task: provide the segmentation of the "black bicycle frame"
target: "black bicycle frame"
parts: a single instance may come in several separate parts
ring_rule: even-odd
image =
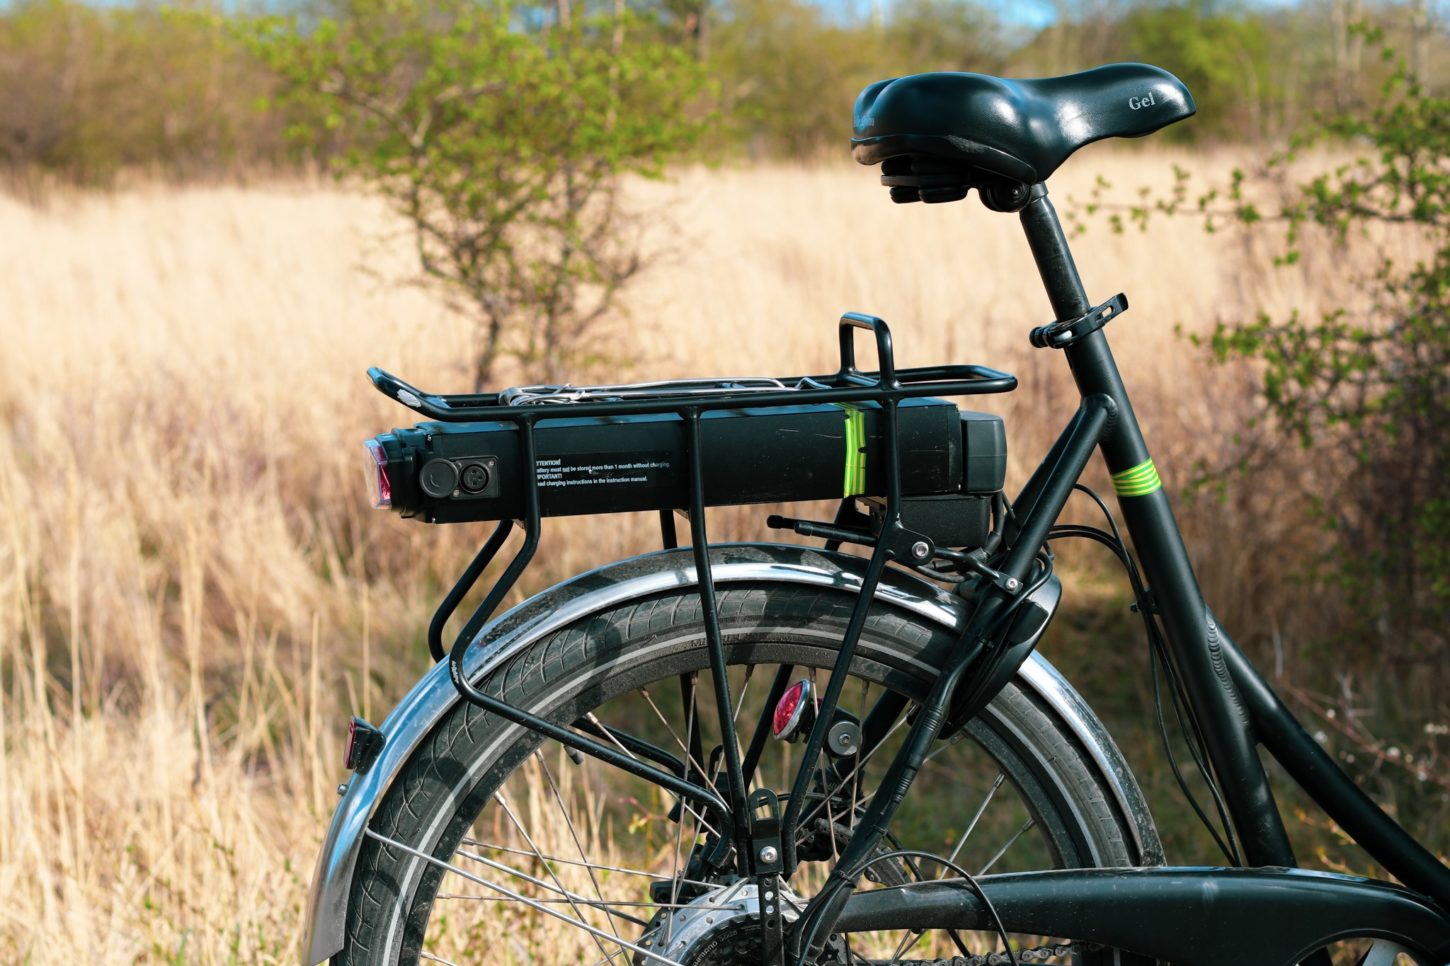
[[[1306,731],[1217,623],[1205,605],[1166,492],[1160,486],[1145,494],[1119,495],[1118,502],[1167,633],[1170,653],[1184,684],[1248,866],[1294,866],[1296,862],[1256,746],[1263,745],[1321,808],[1393,875],[1450,912],[1450,871],[1365,795]],[[1082,395],[1104,394],[1118,406],[1118,418],[1100,445],[1110,473],[1120,476],[1151,460],[1103,330],[1099,329],[1063,350]],[[1090,305],[1044,185],[1038,185],[1020,217],[1056,317],[1068,320],[1088,313]]]
[[[1258,750],[1265,747],[1321,808],[1393,875],[1439,908],[1404,913],[1405,921],[1436,920],[1450,936],[1450,871],[1366,796],[1309,735],[1218,624],[1207,607],[1102,326],[1108,314],[1090,304],[1044,185],[1033,186],[1019,216],[1057,321],[1052,339],[1037,342],[1063,350],[1083,400],[1074,416],[1013,504],[998,570],[989,572],[965,629],[828,879],[791,930],[780,962],[806,963],[837,925],[889,920],[893,899],[876,894],[846,911],[862,866],[881,839],[933,741],[991,698],[1024,655],[1004,646],[1003,627],[1039,572],[1038,556],[1094,450],[1102,451],[1166,642],[1246,867],[1293,867],[1297,863]],[[760,818],[747,790],[764,742],[764,716],[743,759],[738,750],[708,551],[699,423],[702,412],[741,405],[742,398],[725,394],[688,400],[599,402],[572,407],[573,416],[675,411],[684,421],[690,469],[688,516],[722,740],[725,795],[704,786],[701,766],[609,729],[582,721],[571,727],[544,720],[476,689],[463,675],[463,654],[533,555],[541,521],[536,480],[527,488],[524,546],[469,620],[447,655],[455,685],[469,700],[584,753],[657,783],[723,821],[717,856],[732,850],[739,873],[759,877],[793,872],[795,835],[811,777],[877,583],[889,561],[910,561],[922,538],[901,526],[896,406],[905,397],[1006,391],[1016,385],[1011,376],[982,367],[963,366],[895,371],[888,327],[876,317],[847,314],[841,321],[841,370],[832,377],[809,377],[806,389],[751,396],[749,405],[866,401],[881,406],[886,468],[884,522],[873,538],[854,540],[872,547],[869,565],[783,813]],[[375,369],[372,377],[381,390],[435,420],[508,419],[518,424],[526,465],[532,465],[534,424],[545,415],[536,407],[505,405],[497,395],[431,397]],[[1051,935],[1054,911],[1087,902],[1103,878],[1069,870],[1050,879],[1003,882],[1016,903],[1043,903],[1021,913],[1032,928]],[[503,521],[443,603],[429,630],[430,650],[441,660],[446,621],[506,541],[511,524]],[[1310,890],[1319,904],[1382,902],[1385,909],[1409,909],[1415,902],[1371,888],[1316,882]],[[906,701],[887,694],[863,722],[864,753],[906,709]],[[846,501],[834,524],[801,524],[796,531],[831,541],[860,538]],[[857,370],[851,336],[860,327],[876,335],[879,373]],[[1252,919],[1263,880],[1246,871],[1225,885]],[[1116,935],[1114,916],[1136,917],[1132,903],[1099,904],[1104,940]],[[961,897],[939,892],[934,900],[958,928],[971,919]],[[1181,898],[1202,884],[1203,870],[1167,870]],[[786,685],[791,669],[782,668],[771,687],[766,716]],[[1170,879],[1161,877],[1124,885],[1148,896]],[[1278,912],[1265,901],[1258,929],[1272,932]],[[662,541],[675,546],[673,517],[661,510]],[[693,708],[696,690],[685,681],[683,699]],[[1333,921],[1320,907],[1305,922]],[[698,735],[691,730],[692,758],[698,758]],[[757,848],[763,840],[780,843],[781,850]]]
[[[1169,657],[1184,689],[1247,867],[1295,867],[1297,862],[1257,748],[1264,746],[1313,800],[1395,877],[1439,906],[1439,926],[1450,931],[1450,871],[1362,792],[1306,731],[1217,623],[1206,606],[1167,495],[1161,485],[1100,321],[1061,345],[1084,403],[1014,502],[1011,557],[1003,572],[1023,581],[1027,559],[1037,551],[1086,464],[1086,448],[1099,447],[1113,477],[1119,504],[1168,643]],[[851,899],[859,864],[872,853],[940,726],[940,715],[953,693],[991,675],[976,636],[1006,595],[1000,591],[980,604],[958,650],[908,736],[822,891],[809,903],[792,936],[793,963],[808,963],[837,923],[870,929],[872,905],[891,909],[895,900],[878,895]],[[1059,326],[1093,319],[1093,312],[1045,185],[1036,185],[1019,215]],[[1031,880],[1011,898],[1022,900],[1022,929],[1052,934],[1052,915],[1088,908],[1094,890],[1102,891],[1102,878],[1066,873],[1049,889]],[[1249,876],[1231,884],[1243,915],[1259,919],[1257,927],[1230,942],[1250,942],[1279,928],[1282,911],[1262,900],[1266,883]],[[1124,901],[1095,905],[1108,934],[1130,934],[1143,920],[1141,903]],[[1343,891],[1338,906],[1330,899],[1339,883],[1324,883],[1315,916],[1331,921],[1370,901],[1364,894]],[[915,892],[906,906],[893,906],[897,915],[920,907],[927,897]],[[971,929],[971,915],[946,916],[942,924]],[[1110,417],[1096,422],[1090,440],[1084,434],[1086,415],[1097,412]],[[1183,901],[1198,884],[1190,876],[1175,897]],[[976,900],[957,885],[956,908]],[[1311,956],[1303,962],[1328,965],[1328,956]],[[1164,880],[1148,880],[1148,895]],[[975,925],[992,928],[984,915]],[[1027,897],[1040,896],[1036,909]],[[1384,899],[1387,910],[1398,898]]]

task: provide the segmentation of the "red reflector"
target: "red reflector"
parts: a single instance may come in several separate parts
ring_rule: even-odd
[[[388,462],[387,456],[381,444],[375,439],[370,439],[363,442],[367,452],[365,468],[372,504],[376,508],[390,508],[392,504],[391,485],[387,470]]]
[[[799,725],[805,711],[810,702],[810,685],[808,680],[802,679],[787,689],[778,702],[773,714],[772,725],[774,736],[779,739],[789,738]]]
[[[361,773],[365,773],[377,758],[383,747],[385,740],[382,732],[361,718],[353,717],[350,721],[345,749],[344,764],[347,769]]]
[[[359,719],[353,717],[349,723],[348,732],[344,752],[344,767],[349,770],[355,769],[357,763],[356,752]]]

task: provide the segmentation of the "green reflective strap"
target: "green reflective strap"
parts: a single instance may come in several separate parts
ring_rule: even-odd
[[[864,427],[864,415],[860,409],[850,404],[837,404],[843,411],[845,418],[845,443],[843,489],[843,497],[865,494],[866,456],[866,441]]]
[[[1136,466],[1112,475],[1111,478],[1116,492],[1120,497],[1145,496],[1162,488],[1162,482],[1151,458]]]

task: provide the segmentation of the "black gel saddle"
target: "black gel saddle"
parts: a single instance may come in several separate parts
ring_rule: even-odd
[[[883,182],[892,186],[895,201],[949,201],[964,197],[967,187],[984,187],[984,182],[1018,189],[1045,181],[1076,149],[1108,137],[1141,137],[1193,115],[1197,108],[1186,86],[1168,71],[1145,64],[1121,63],[1054,78],[1019,80],[962,72],[933,72],[880,81],[868,86],[857,98],[854,115],[853,158],[864,164],[884,163]]]

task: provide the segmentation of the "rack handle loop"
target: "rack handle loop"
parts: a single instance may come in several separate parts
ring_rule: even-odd
[[[900,387],[896,374],[891,334],[887,323],[879,317],[848,311],[841,316],[839,326],[841,368],[840,376],[843,381],[862,375],[855,362],[854,328],[865,329],[873,332],[875,336],[879,369],[878,384],[887,389],[896,389]]]

